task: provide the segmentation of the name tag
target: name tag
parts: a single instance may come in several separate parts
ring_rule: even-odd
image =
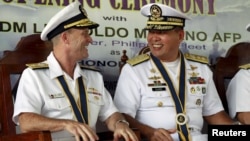
[[[167,89],[165,87],[162,87],[158,88],[152,88],[152,91],[165,91]]]
[[[66,97],[63,95],[65,94],[59,93],[57,94],[49,94],[49,96],[51,99],[60,98]]]

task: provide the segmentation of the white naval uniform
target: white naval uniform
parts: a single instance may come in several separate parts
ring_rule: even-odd
[[[249,88],[250,80],[250,69],[240,69],[231,80],[229,84],[226,92],[227,102],[228,102],[229,114],[231,118],[235,118],[237,112],[249,112],[250,110],[250,86]]]
[[[66,95],[60,86],[57,76],[64,75],[65,79],[75,99],[78,99],[79,96],[78,91],[78,84],[77,78],[82,76],[87,93],[88,105],[88,112],[89,126],[95,130],[96,130],[96,126],[97,118],[99,117],[101,121],[105,120],[113,113],[118,111],[112,102],[112,98],[108,91],[105,89],[102,75],[97,71],[90,70],[86,69],[81,69],[78,63],[74,71],[74,79],[71,79],[61,68],[59,64],[54,57],[53,53],[50,54],[45,62],[48,64],[49,68],[41,69],[35,69],[27,68],[23,73],[19,85],[16,99],[14,107],[14,111],[13,120],[16,124],[19,124],[18,119],[18,115],[23,112],[31,112],[43,115],[44,116],[59,119],[69,119],[76,120],[69,102]],[[65,136],[65,134],[61,134],[61,135]]]
[[[155,128],[176,129],[176,110],[175,105],[170,92],[167,85],[165,86],[148,86],[154,84],[152,78],[161,78],[156,80],[162,84],[166,83],[160,73],[151,59],[150,59],[139,64],[132,66],[127,63],[123,68],[118,81],[117,88],[115,94],[114,100],[115,104],[121,113],[125,113],[131,116],[136,118],[140,122]],[[207,65],[191,61],[185,59],[186,71],[186,113],[189,119],[187,126],[192,128],[191,134],[194,141],[195,135],[197,138],[203,136],[201,141],[207,140],[207,135],[202,136],[201,131],[203,127],[203,116],[208,116],[224,110],[216,89],[213,81],[211,69]],[[165,70],[167,67],[168,74],[174,82],[175,90],[178,93],[179,72],[177,68],[180,63],[180,60],[174,62],[168,63],[163,63]],[[190,84],[188,79],[190,79],[191,75],[195,73],[199,77],[204,78],[206,84]],[[172,135],[175,141],[179,140],[177,132]],[[153,88],[159,88],[158,91],[153,91]]]

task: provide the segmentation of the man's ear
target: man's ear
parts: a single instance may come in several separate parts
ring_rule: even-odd
[[[184,34],[185,36],[184,30],[180,30],[179,33],[179,38],[182,42],[184,39]]]
[[[60,36],[60,38],[65,44],[69,44],[69,39],[67,38],[69,38],[67,33],[66,32],[62,32]]]

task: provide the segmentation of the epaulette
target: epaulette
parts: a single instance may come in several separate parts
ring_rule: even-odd
[[[92,66],[88,66],[80,65],[81,68],[84,69],[96,71],[100,71],[99,72],[101,71],[97,68]]]
[[[202,63],[207,64],[209,64],[209,61],[207,57],[193,54],[188,53],[184,54],[184,55],[187,60],[189,60]]]
[[[127,59],[127,63],[133,66],[134,66],[143,62],[150,59],[150,56],[147,54],[141,54],[143,55],[139,55],[128,60]]]
[[[239,66],[240,69],[250,69],[250,63],[246,64]]]
[[[30,63],[25,65],[32,69],[48,69],[49,67],[47,63],[39,62],[41,63]]]

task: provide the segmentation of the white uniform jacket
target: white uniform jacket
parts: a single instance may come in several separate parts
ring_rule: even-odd
[[[48,68],[41,68],[37,69],[27,68],[23,73],[19,85],[15,102],[14,109],[13,121],[18,125],[18,115],[23,112],[30,112],[40,114],[44,116],[59,119],[69,119],[76,120],[76,119],[73,113],[71,105],[58,80],[57,77],[63,75],[66,81],[71,92],[76,100],[79,101],[78,84],[77,78],[81,76],[83,77],[84,84],[87,94],[88,108],[88,112],[89,126],[95,130],[96,123],[98,117],[103,121],[107,119],[111,114],[118,111],[113,102],[110,93],[105,89],[102,76],[99,71],[95,71],[88,69],[82,69],[78,63],[74,71],[74,79],[70,78],[61,68],[54,56],[52,52],[44,63],[48,64]]]
[[[249,88],[250,80],[250,69],[240,69],[233,78],[230,82],[227,89],[226,93],[228,105],[229,110],[229,114],[231,118],[235,118],[237,112],[249,112],[250,110],[250,86]]]
[[[116,91],[114,97],[115,104],[121,113],[125,113],[135,118],[139,121],[154,128],[176,129],[176,111],[174,102],[167,84],[156,67],[151,58],[133,66],[127,63],[122,69],[118,82]],[[213,81],[212,73],[209,67],[206,64],[185,60],[186,71],[185,86],[186,94],[185,96],[186,100],[185,104],[186,114],[188,118],[188,127],[192,130],[193,134],[201,135],[201,130],[203,126],[203,116],[208,116],[224,110]],[[163,63],[165,68],[168,72],[177,93],[178,93],[179,71],[178,67],[180,63],[180,59],[176,61],[168,63]],[[178,135],[174,133],[173,138],[178,141]]]

